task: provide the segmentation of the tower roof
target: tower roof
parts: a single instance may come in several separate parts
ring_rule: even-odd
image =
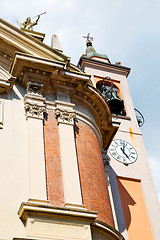
[[[109,63],[110,63],[110,61],[107,55],[105,54],[101,54],[97,53],[95,49],[92,45],[92,42],[93,38],[89,36],[89,32],[87,36],[88,37],[84,37],[87,38],[86,42],[86,46],[87,46],[85,54],[87,58],[92,58],[97,59],[101,61],[105,61]]]

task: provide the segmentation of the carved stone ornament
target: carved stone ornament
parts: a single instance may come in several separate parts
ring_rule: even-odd
[[[44,106],[42,106],[34,104],[27,102],[26,102],[24,107],[26,116],[28,117],[26,118],[30,117],[39,118],[39,119],[43,119],[43,113],[46,112],[46,107]]]
[[[27,93],[30,94],[35,94],[41,96],[42,96],[42,90],[43,84],[39,83],[32,82],[28,82],[27,87]]]
[[[64,123],[73,125],[74,123],[75,114],[74,112],[70,112],[66,110],[58,109],[56,109],[55,112],[56,118],[59,124],[60,123]]]

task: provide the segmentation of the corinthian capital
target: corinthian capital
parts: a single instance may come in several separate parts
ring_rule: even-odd
[[[70,111],[69,111],[57,108],[55,111],[56,118],[58,122],[59,123],[63,123],[73,125],[74,123],[75,114],[73,110],[72,112]]]
[[[46,110],[46,107],[44,105],[40,105],[28,102],[25,102],[25,107],[24,105],[25,113],[27,118],[30,117],[36,118],[43,119],[43,114]]]

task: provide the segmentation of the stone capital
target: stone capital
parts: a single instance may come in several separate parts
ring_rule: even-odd
[[[74,125],[74,120],[76,116],[75,113],[74,107],[75,105],[73,103],[61,101],[56,100],[55,103],[55,113],[58,124],[61,123],[70,125]]]
[[[73,111],[66,110],[58,108],[56,108],[55,111],[56,118],[58,123],[62,123],[72,125],[74,124],[75,112]]]
[[[44,117],[43,114],[46,110],[46,109],[45,105],[33,104],[35,103],[27,102],[26,100],[24,107],[27,120],[29,116],[30,117],[35,118],[43,120]]]
[[[44,112],[46,112],[45,99],[44,97],[43,99],[42,92],[43,84],[41,83],[30,81],[27,84],[27,93],[24,98],[24,106],[26,118],[30,117],[39,119],[43,120],[44,118]]]

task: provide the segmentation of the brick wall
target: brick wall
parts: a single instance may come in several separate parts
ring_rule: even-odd
[[[100,146],[95,134],[90,127],[83,123],[79,121],[75,127],[75,135],[77,152],[79,169],[83,200],[85,207],[89,210],[98,211],[98,219],[114,227],[113,217],[109,197],[108,190],[105,173],[101,152]]]
[[[45,151],[46,169],[47,187],[48,199],[51,204],[55,206],[64,206],[64,202],[63,187],[62,178],[61,161],[60,157],[59,138],[57,122],[55,118],[55,113],[50,111],[48,111],[45,122],[44,123],[44,133]]]

